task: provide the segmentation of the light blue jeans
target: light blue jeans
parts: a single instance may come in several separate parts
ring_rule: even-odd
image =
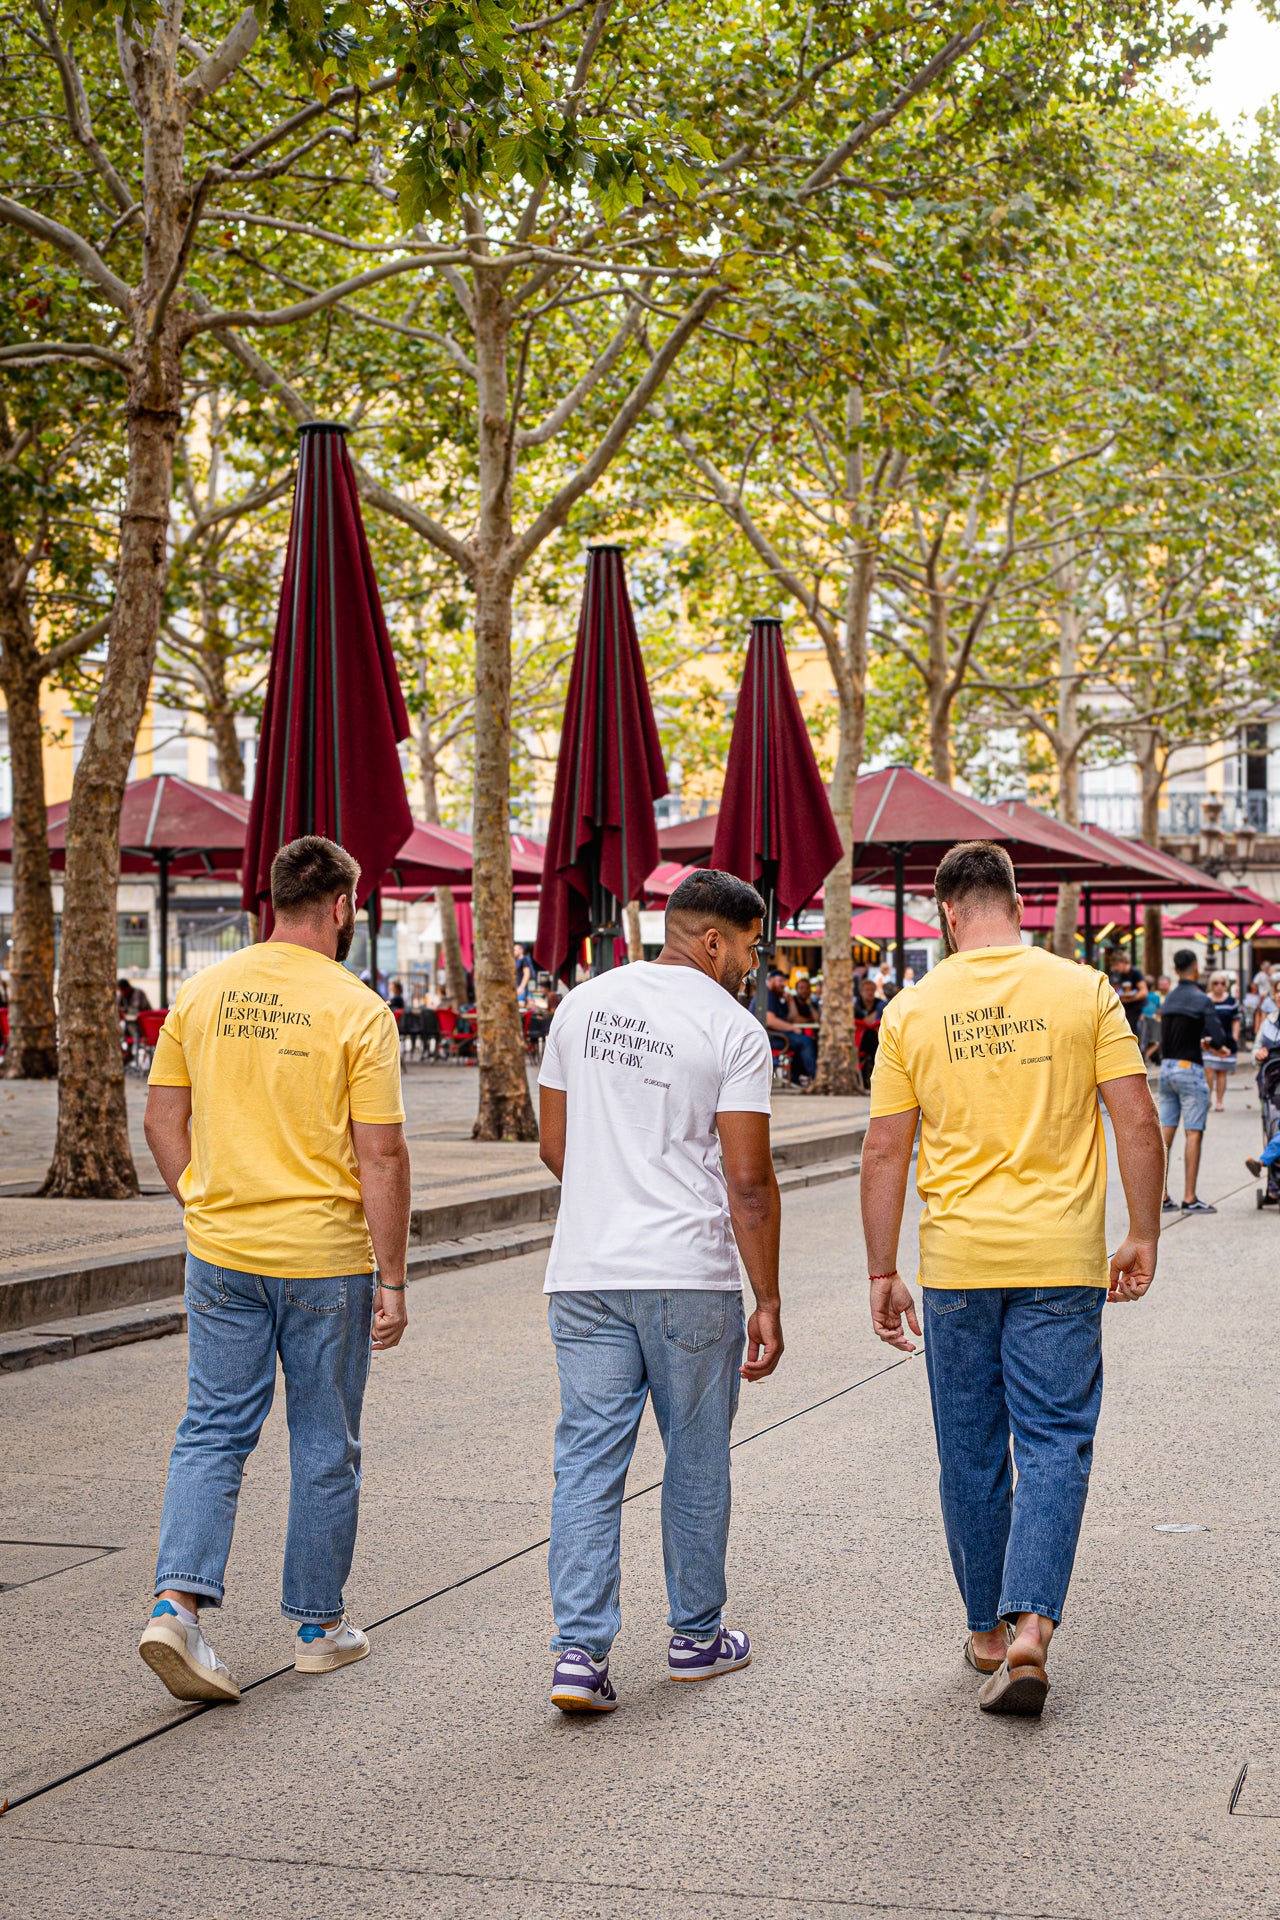
[[[1001,1620],[1029,1611],[1061,1620],[1084,1512],[1102,1389],[1101,1321],[1106,1289],[1090,1285],[924,1291],[926,1358],[940,1465],[940,1491],[947,1542],[971,1631],[991,1632]],[[1014,1485],[1010,1456],[1010,1438],[1018,1477]]]
[[[160,1532],[155,1588],[197,1593],[205,1604],[220,1605],[244,1467],[273,1402],[278,1354],[283,1367],[290,1443],[290,1494],[281,1611],[290,1621],[327,1622],[340,1616],[356,1538],[361,1471],[360,1417],[370,1363],[374,1276],[370,1273],[327,1278],[279,1279],[217,1268],[188,1254],[186,1269],[189,1357],[187,1407],[170,1458]]]
[[[742,1297],[738,1291],[636,1289],[627,1291],[557,1292],[549,1298],[549,1317],[560,1379],[561,1413],[556,1430],[549,1573],[557,1632],[550,1643],[554,1652],[577,1646],[599,1659],[605,1656],[620,1627],[620,1532],[624,1486],[646,1401],[651,1397],[666,1456],[661,1499],[661,1522],[671,1629],[704,1639],[718,1631],[726,1595],[725,1564],[731,1505],[729,1439],[737,1402],[745,1335]]]

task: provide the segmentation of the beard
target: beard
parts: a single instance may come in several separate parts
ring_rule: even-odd
[[[753,969],[728,963],[719,983],[732,996],[737,998],[743,984]]]
[[[335,959],[340,964],[345,962],[353,945],[356,924],[354,911],[348,901],[346,916],[338,933]]]

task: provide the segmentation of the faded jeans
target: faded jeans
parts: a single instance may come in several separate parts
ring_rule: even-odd
[[[1101,1326],[1105,1287],[1078,1286],[924,1290],[926,1358],[940,1466],[940,1492],[947,1542],[971,1631],[992,1632],[1001,1621],[1029,1611],[1061,1620],[1083,1517],[1102,1390]]]
[[[290,1443],[290,1493],[281,1612],[300,1624],[338,1619],[354,1550],[361,1479],[360,1413],[370,1364],[374,1277],[371,1273],[326,1278],[280,1279],[215,1267],[188,1254],[186,1269],[189,1356],[187,1408],[172,1449],[162,1515],[155,1588],[194,1593],[206,1604],[220,1605],[244,1467],[273,1402],[278,1354],[283,1367]]]
[[[704,1640],[718,1631],[726,1596],[725,1563],[731,1507],[729,1436],[737,1402],[745,1335],[742,1296],[738,1291],[637,1289],[626,1291],[556,1291],[549,1296],[549,1315],[561,1387],[561,1413],[556,1430],[549,1572],[555,1621],[554,1652],[574,1646],[603,1659],[620,1627],[620,1534],[625,1480],[646,1402],[651,1397],[666,1456],[661,1499],[661,1524],[671,1629]]]

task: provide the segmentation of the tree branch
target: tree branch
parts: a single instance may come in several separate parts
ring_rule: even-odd
[[[47,49],[57,68],[62,88],[68,126],[75,140],[84,148],[122,213],[133,207],[134,197],[128,185],[119,174],[94,134],[87,97],[77,63],[61,42],[53,15],[45,0],[32,0],[45,31]]]
[[[190,109],[206,102],[243,62],[257,40],[260,29],[256,10],[251,7],[245,9],[220,45],[181,81],[181,89]]]
[[[44,675],[56,670],[70,660],[82,655],[108,632],[112,617],[111,613],[107,613],[76,635],[43,652],[40,657],[41,670]]]
[[[537,426],[517,432],[514,442],[517,448],[543,445],[556,436],[591,392],[609,373],[620,358],[635,330],[639,309],[633,304],[629,304],[623,323],[606,347],[575,385]]]
[[[121,312],[130,315],[133,295],[126,283],[111,270],[87,241],[67,227],[6,196],[0,196],[0,219],[63,253],[75,261],[85,277],[93,281]]]
[[[514,574],[518,572],[543,541],[563,523],[575,502],[594,485],[626,440],[684,346],[727,293],[720,287],[704,288],[689,305],[615,415],[612,422],[593,453],[566,482],[510,550]]]
[[[798,192],[801,197],[810,196],[829,184],[852,155],[895,118],[939,77],[973,48],[988,30],[990,19],[984,19],[968,33],[955,35],[906,83],[886,106],[863,121],[850,136],[828,154],[800,185]]]
[[[130,372],[129,362],[122,356],[88,342],[34,342],[27,344],[10,345],[0,348],[0,362],[24,366],[58,358],[95,361],[127,377]]]
[[[387,263],[329,288],[289,307],[261,312],[250,310],[217,312],[199,315],[190,325],[190,332],[226,328],[286,326],[307,318],[343,300],[350,294],[403,273],[431,267],[437,264],[433,257],[416,255],[402,261]],[[0,199],[0,216],[7,203]]]

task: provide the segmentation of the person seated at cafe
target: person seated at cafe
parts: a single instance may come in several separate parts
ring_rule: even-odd
[[[868,973],[858,982],[855,998],[855,1015],[859,1025],[858,1041],[859,1065],[864,1081],[869,1081],[878,1045],[879,1025],[887,1002],[876,983]]]
[[[806,971],[800,970],[795,975],[791,991],[791,999],[797,1021],[816,1027],[820,1021],[820,1001],[814,996],[811,978]]]
[[[131,1019],[140,1011],[151,1010],[151,1003],[144,990],[139,986],[122,977],[117,981],[117,1001],[119,1017],[123,1020]]]
[[[387,1005],[394,1011],[405,1011],[406,1004],[402,982],[398,979],[393,979],[390,984],[390,991]]]
[[[766,1026],[770,1034],[782,1035],[782,1045],[790,1054],[790,1078],[794,1085],[810,1085],[816,1074],[817,1048],[816,1036],[801,1027],[793,999],[787,989],[786,975],[776,967],[770,969],[767,978]]]

